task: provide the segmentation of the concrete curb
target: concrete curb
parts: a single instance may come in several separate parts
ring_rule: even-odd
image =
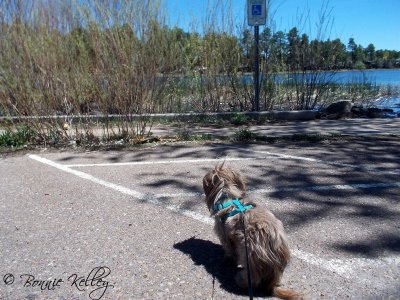
[[[38,116],[0,117],[0,122],[10,120],[16,121],[29,120],[60,120],[64,121],[67,120],[73,123],[79,120],[84,120],[99,121],[104,118],[113,119],[127,119],[131,120],[152,119],[162,119],[182,121],[191,120],[198,118],[215,117],[223,119],[228,119],[236,115],[241,115],[250,117],[255,119],[264,118],[274,120],[312,120],[316,118],[318,112],[310,110],[302,110],[300,111],[273,111],[251,112],[222,112],[218,113],[214,112],[196,113],[176,113],[154,114],[145,114],[141,115],[139,114],[119,115],[115,114],[105,115],[101,114],[87,115],[60,115]]]

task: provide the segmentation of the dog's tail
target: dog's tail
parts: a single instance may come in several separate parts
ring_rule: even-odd
[[[303,299],[303,298],[302,294],[298,292],[293,290],[287,289],[281,287],[275,286],[272,291],[272,295],[281,299],[288,300],[298,300]]]

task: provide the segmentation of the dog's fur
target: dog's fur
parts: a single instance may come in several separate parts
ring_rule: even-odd
[[[244,218],[245,229],[247,242],[250,273],[253,287],[260,287],[277,297],[284,299],[300,299],[300,294],[294,291],[278,287],[283,272],[290,259],[290,254],[282,222],[275,217],[271,212],[253,202],[244,199],[246,191],[246,180],[238,171],[225,167],[222,163],[206,174],[203,179],[203,188],[206,196],[205,200],[208,208],[215,219],[214,229],[225,251],[225,259],[233,260],[239,268],[234,280],[242,288],[248,288],[245,242],[241,218]],[[215,203],[219,204],[237,198],[245,205],[251,204],[254,208],[247,211],[243,214],[237,214],[222,222],[220,217],[233,210],[233,205],[217,212],[213,210]],[[229,195],[229,199],[219,197],[225,194]]]

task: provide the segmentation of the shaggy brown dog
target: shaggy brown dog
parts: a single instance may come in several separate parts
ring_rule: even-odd
[[[242,219],[244,220],[248,251],[249,266],[253,287],[260,286],[277,297],[284,299],[300,299],[300,294],[294,291],[278,287],[284,270],[289,261],[290,254],[282,222],[275,217],[271,212],[255,203],[244,199],[246,188],[245,178],[238,172],[230,168],[224,167],[222,163],[206,174],[203,179],[203,188],[206,196],[205,200],[211,215],[215,217],[215,224],[214,229],[225,251],[225,259],[233,260],[239,268],[234,280],[242,288],[248,288],[245,242]],[[238,199],[241,204],[254,206],[243,214],[239,213],[229,217],[226,215],[238,208],[226,202]]]

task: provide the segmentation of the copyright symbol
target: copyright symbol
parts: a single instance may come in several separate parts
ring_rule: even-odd
[[[3,276],[3,282],[7,285],[11,285],[13,284],[15,279],[13,274],[9,273]]]

